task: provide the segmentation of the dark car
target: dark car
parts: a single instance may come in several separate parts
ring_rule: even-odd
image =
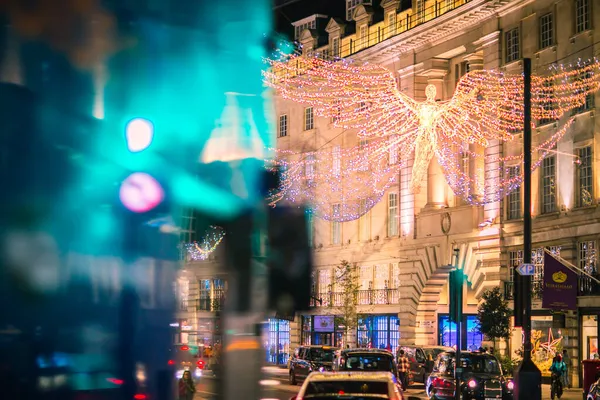
[[[404,350],[405,354],[408,358],[410,363],[410,383],[418,382],[419,383],[425,383],[429,374],[432,372],[434,362],[440,353],[454,350],[450,347],[442,346],[423,346],[409,345],[399,347],[396,355],[398,358],[400,350]]]
[[[327,346],[318,346],[302,346],[297,348],[290,361],[289,376],[290,384],[295,385],[299,382],[304,380],[310,373],[315,371],[322,372],[331,371],[335,354],[338,348]]]
[[[462,352],[459,369],[461,397],[465,400],[489,400],[493,399],[512,400],[514,385],[513,381],[503,376],[500,364],[494,356],[486,353],[474,352]],[[426,392],[431,398],[431,388],[437,388],[436,397],[443,399],[453,399],[455,395],[455,382],[454,375],[455,351],[440,353],[434,363],[434,367],[426,382]]]
[[[396,377],[398,377],[397,367],[395,361],[394,356],[390,351],[379,349],[370,349],[357,348],[353,349],[345,349],[337,352],[333,365],[333,371],[340,371],[375,372],[390,372]]]

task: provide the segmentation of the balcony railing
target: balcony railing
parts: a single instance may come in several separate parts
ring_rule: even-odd
[[[358,290],[357,295],[358,305],[383,305],[398,304],[399,296],[397,289],[373,289],[369,290]],[[343,306],[346,294],[342,292],[327,292],[325,293],[321,293],[313,294],[313,298],[311,301],[311,306],[318,307],[339,307]]]
[[[578,275],[578,296],[600,296],[600,285],[590,277],[583,275]],[[543,284],[542,280],[534,280],[532,283],[532,291],[533,295],[532,299],[541,301],[543,293]],[[504,298],[507,300],[514,300],[514,282],[510,281],[504,281]],[[596,279],[600,279],[600,274],[596,274]]]

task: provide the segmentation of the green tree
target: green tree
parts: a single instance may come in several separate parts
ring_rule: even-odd
[[[497,339],[508,339],[511,333],[510,328],[510,318],[512,314],[507,302],[504,299],[499,287],[495,287],[491,290],[486,290],[482,296],[482,302],[478,308],[478,319],[479,323],[478,327],[481,333],[493,342],[495,348]]]
[[[344,325],[344,339],[347,343],[350,335],[356,327],[358,317],[357,313],[358,303],[358,296],[360,285],[358,277],[357,268],[345,260],[341,260],[340,264],[335,268],[335,283],[337,291],[341,295],[339,310],[339,315],[336,319],[336,325]]]

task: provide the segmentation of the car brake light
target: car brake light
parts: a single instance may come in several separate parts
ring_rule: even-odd
[[[146,400],[147,398],[148,397],[144,394],[135,394],[134,397],[135,400]]]
[[[454,385],[450,382],[444,379],[440,378],[434,378],[432,382],[432,386],[438,388],[452,388],[453,386]]]
[[[340,395],[344,395],[346,393],[342,390],[341,390],[337,393]]]
[[[169,360],[168,363],[168,365],[174,365],[175,363],[175,361],[173,360]]]
[[[116,385],[121,385],[125,382],[123,380],[115,378],[107,378],[107,381]]]

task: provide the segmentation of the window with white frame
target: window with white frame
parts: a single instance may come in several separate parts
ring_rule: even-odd
[[[389,264],[379,264],[374,266],[374,289],[385,289],[389,288],[389,283],[390,271]]]
[[[341,222],[335,220],[335,218],[340,218],[341,208],[340,204],[334,204],[332,207],[332,213],[334,220],[331,221],[331,242],[333,245],[337,245],[341,244]]]
[[[306,107],[304,110],[304,129],[305,131],[312,130],[314,127],[314,119],[313,108],[311,107]]]
[[[556,195],[557,195],[556,186],[556,156],[552,155],[543,159],[541,169],[542,201],[542,213],[552,213],[556,211],[557,200]]]
[[[305,177],[306,179],[309,184],[313,182],[315,177],[315,167],[316,169],[315,155],[312,153],[310,153],[306,155],[305,160]]]
[[[554,39],[553,15],[551,12],[540,17],[539,22],[539,30],[540,38],[539,36],[540,44],[540,49],[544,49],[553,45],[554,43]]]
[[[198,233],[196,230],[196,215],[192,208],[188,209],[184,209],[181,216],[180,225],[181,228],[180,233],[180,241],[183,243],[191,243],[197,241]]]
[[[359,165],[359,170],[364,171],[368,170],[369,168],[369,163],[368,144],[368,140],[366,139],[360,139],[359,144],[359,157],[358,161]]]
[[[358,222],[359,228],[359,241],[368,241],[370,238],[370,213],[368,208],[367,199],[360,199],[360,211],[359,209],[361,215]]]
[[[360,27],[360,44],[362,48],[363,48],[367,47],[369,43],[368,30],[368,25],[363,25],[361,26]]]
[[[454,7],[454,1],[456,0],[445,0],[445,12],[452,10]]]
[[[399,232],[399,204],[398,193],[388,193],[388,220],[387,231],[388,237],[398,236]]]
[[[597,241],[593,240],[589,241],[583,241],[578,243],[579,254],[578,259],[580,269],[588,273],[593,275],[597,273],[598,252],[597,251]]]
[[[512,220],[521,218],[521,185],[515,185],[515,189],[508,195],[507,214],[507,219]],[[515,182],[519,179],[520,173],[520,166],[513,166],[508,168],[508,177],[510,182]]]
[[[575,89],[575,94],[582,94],[590,90],[589,82],[592,77],[591,72],[587,71],[574,76],[574,79],[582,82],[583,86],[579,89]],[[578,107],[573,110],[573,114],[582,113],[591,110],[594,106],[594,92],[590,93],[587,93],[584,100],[582,104]]]
[[[388,13],[388,17],[387,28],[389,36],[395,35],[396,33],[397,15],[395,11]]]
[[[577,174],[577,199],[579,207],[589,206],[593,204],[593,170],[592,146],[588,146],[577,149],[577,158],[576,162]]]
[[[279,116],[279,118],[278,137],[283,137],[287,136],[288,124],[288,116],[285,114]]]
[[[332,57],[337,58],[335,57],[340,57],[340,38],[338,37],[334,37],[333,39],[332,37],[331,48],[331,53]]]
[[[361,4],[370,5],[372,4],[372,0],[346,0],[346,20],[348,21],[352,21],[352,15],[357,6]]]
[[[299,39],[302,32],[306,29],[316,29],[316,20],[313,20],[297,26],[295,26],[295,39],[297,40]]]
[[[389,286],[393,289],[398,289],[400,285],[400,271],[399,264],[397,263],[392,263],[391,266],[391,286]]]
[[[470,188],[471,184],[470,177],[470,170],[469,166],[470,162],[468,143],[464,143],[459,153],[460,170],[463,176],[461,186],[462,194],[461,199],[470,194]]]
[[[359,269],[359,280],[360,290],[371,290],[373,286],[373,267],[371,266],[361,266]]]
[[[420,23],[424,22],[425,18],[425,0],[416,0],[416,7],[415,12],[417,20]]]
[[[591,28],[590,19],[590,0],[575,0],[575,29],[576,33],[580,33],[588,30]]]
[[[308,243],[309,247],[312,247],[314,243],[314,217],[313,210],[311,209],[307,209],[306,212],[306,217],[308,236]]]
[[[540,298],[542,293],[543,285],[543,278],[544,256],[545,249],[546,249],[552,254],[560,257],[561,251],[561,246],[550,246],[545,248],[538,248],[532,250],[531,261],[535,268],[532,278],[532,293],[535,298]],[[523,261],[523,253],[522,249],[517,251],[510,251],[509,254],[510,282],[514,282],[515,267],[518,267]]]
[[[331,290],[331,286],[332,282],[331,277],[331,269],[322,269],[318,271],[317,275],[318,283],[318,298],[323,299],[323,306],[327,306],[326,302],[328,303],[329,296],[328,295]]]
[[[333,147],[332,152],[332,167],[333,175],[336,176],[340,176],[341,172],[341,163],[342,159],[341,148],[339,145],[337,145]]]
[[[515,29],[508,30],[505,34],[505,40],[506,64],[517,60],[520,58],[520,47],[519,28],[513,28]]]
[[[549,80],[545,80],[542,85],[543,90],[543,94],[540,96],[540,100],[543,100],[541,107],[543,113],[544,113],[543,117],[539,119],[538,124],[539,126],[554,122],[556,120],[553,115],[554,107],[555,103],[554,102],[555,94],[553,81]]]

